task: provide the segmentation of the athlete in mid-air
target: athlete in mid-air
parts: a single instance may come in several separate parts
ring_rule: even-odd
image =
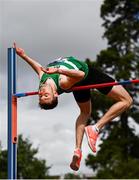
[[[63,93],[68,91],[74,86],[81,86],[85,85],[105,83],[110,82],[114,82],[115,80],[106,74],[97,70],[93,67],[89,68],[85,62],[80,61],[73,57],[63,57],[59,58],[48,64],[46,68],[44,68],[37,62],[31,58],[26,54],[24,50],[18,47],[14,44],[15,49],[17,54],[29,64],[35,71],[38,75],[40,80],[39,87],[39,103],[40,107],[47,110],[56,107],[58,100],[58,96]],[[80,109],[79,115],[76,121],[76,139],[75,148],[71,164],[70,165],[71,169],[76,171],[79,169],[82,156],[82,152],[81,149],[84,132],[85,132],[87,137],[88,143],[92,151],[96,153],[96,142],[100,131],[107,123],[111,121],[125,111],[131,106],[132,102],[132,98],[124,88],[123,86],[119,85],[115,86],[108,87],[102,88],[97,90],[116,101],[110,108],[101,118],[96,124],[92,125],[87,125],[87,122],[91,114],[91,99],[90,90],[86,90],[74,91],[73,92],[74,97]]]

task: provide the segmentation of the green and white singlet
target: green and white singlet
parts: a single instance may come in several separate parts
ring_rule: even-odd
[[[84,80],[87,77],[88,73],[88,65],[84,62],[78,60],[73,57],[63,57],[65,58],[60,58],[55,60],[51,63],[48,64],[47,67],[54,67],[62,69],[71,69],[80,70],[84,72],[85,74]],[[60,94],[64,92],[67,92],[67,90],[65,90],[61,89],[60,85],[59,84],[59,78],[60,74],[57,73],[53,74],[48,74],[44,73],[42,76],[41,80],[40,81],[40,85],[39,87],[41,87],[41,85],[45,83],[48,78],[52,78],[54,81],[57,87],[57,91],[59,95]]]

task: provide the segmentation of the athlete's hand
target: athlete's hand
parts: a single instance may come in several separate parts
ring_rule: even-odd
[[[14,41],[13,47],[15,48],[16,52],[20,57],[24,57],[25,55],[25,51],[21,48],[17,47],[16,43]]]
[[[46,68],[46,69],[42,67],[41,66],[41,70],[46,73],[49,74],[59,73],[58,72],[58,68],[52,68],[54,67]]]

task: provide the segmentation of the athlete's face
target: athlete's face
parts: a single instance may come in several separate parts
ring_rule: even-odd
[[[39,98],[40,104],[51,104],[51,102],[52,102],[54,97],[53,92],[51,86],[48,86],[44,85],[40,88],[39,93]]]

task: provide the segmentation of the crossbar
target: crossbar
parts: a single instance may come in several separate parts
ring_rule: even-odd
[[[76,86],[68,90],[69,92],[72,91],[76,91],[90,89],[101,88],[113,86],[119,85],[123,85],[132,84],[132,83],[134,84],[139,83],[139,79],[136,79],[132,80],[126,80],[117,82],[103,83],[99,84],[95,84],[83,86],[77,86],[76,88]],[[22,97],[36,95],[40,93],[37,91],[32,92],[18,93],[17,93],[13,95],[19,98]]]

